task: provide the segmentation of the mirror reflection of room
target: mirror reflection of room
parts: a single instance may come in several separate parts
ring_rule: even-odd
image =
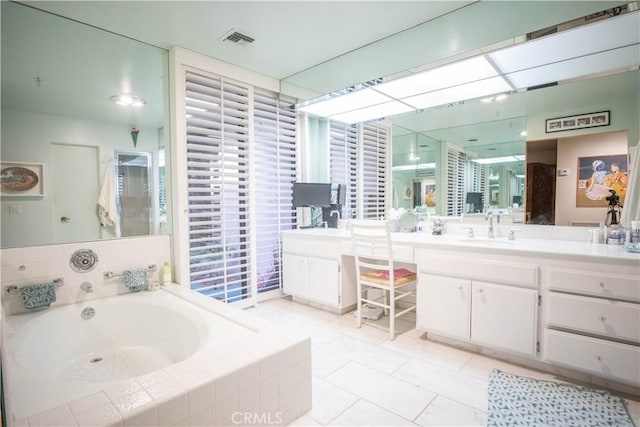
[[[23,162],[42,165],[44,191],[38,196],[2,196],[2,210],[8,212],[10,205],[22,215],[3,215],[1,247],[11,247],[73,242],[164,233],[169,233],[164,161],[165,151],[164,116],[167,84],[168,54],[165,50],[13,2],[2,2],[2,162]],[[106,171],[116,167],[115,151],[132,151],[149,158],[147,190],[151,196],[134,209],[125,208],[126,215],[118,220],[121,230],[105,224],[100,215],[100,192]],[[123,211],[113,207],[111,215],[122,215]],[[120,207],[129,203],[119,199]],[[112,192],[113,205],[117,196]]]

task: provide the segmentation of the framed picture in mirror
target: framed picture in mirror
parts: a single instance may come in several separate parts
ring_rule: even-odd
[[[5,196],[44,196],[44,184],[43,180],[44,174],[44,164],[38,163],[8,162],[0,162],[0,195]]]
[[[623,207],[628,183],[627,166],[627,154],[621,154],[619,155],[608,155],[584,157],[578,158],[578,172],[576,194],[576,207],[605,207],[609,205],[612,195],[615,195],[619,204]]]
[[[548,133],[594,127],[607,126],[610,124],[610,111],[602,111],[599,112],[570,116],[548,119],[545,121],[546,125],[546,133]]]

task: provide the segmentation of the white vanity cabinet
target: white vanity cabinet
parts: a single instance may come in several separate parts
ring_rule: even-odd
[[[419,272],[417,295],[417,328],[439,335],[480,344],[486,347],[504,350],[530,356],[536,356],[538,307],[537,266],[510,261],[504,261],[496,257],[489,259],[482,259],[424,249],[416,249],[416,261]],[[490,280],[473,280],[477,277]]]
[[[472,282],[471,340],[488,347],[494,347],[532,356],[536,354],[538,291],[534,289],[529,289],[484,282]]]
[[[295,296],[328,306],[339,306],[339,294],[338,290],[339,278],[339,265],[337,260],[283,253],[283,290],[285,294]]]
[[[546,276],[545,287],[549,288],[545,296],[545,318],[544,361],[569,367],[614,380],[640,386],[640,279],[638,268],[618,267],[608,264],[566,263],[550,266]]]
[[[325,238],[311,234],[297,234],[293,232],[284,232],[283,239],[282,268],[284,293],[304,302],[311,302],[338,312],[343,312],[351,308],[355,303],[355,282],[351,277],[354,268],[348,265],[343,269],[341,241],[331,238]]]
[[[419,328],[453,338],[470,339],[471,287],[471,280],[434,275],[421,273],[418,277],[417,298],[417,313],[416,324]]]

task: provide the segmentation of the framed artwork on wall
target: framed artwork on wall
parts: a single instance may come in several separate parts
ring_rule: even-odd
[[[618,155],[608,155],[585,157],[578,158],[577,170],[576,207],[607,207],[609,203],[607,199],[612,195],[611,190],[615,191],[619,198],[620,205],[624,206],[624,200],[626,193],[628,183],[627,154],[620,154]]]
[[[44,196],[44,184],[43,180],[44,174],[44,165],[40,163],[8,162],[0,162],[0,195],[5,196]]]

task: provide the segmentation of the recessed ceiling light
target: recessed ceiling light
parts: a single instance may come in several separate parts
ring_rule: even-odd
[[[111,97],[112,101],[119,105],[126,106],[140,107],[146,105],[146,100],[140,97],[128,94],[121,94],[119,95],[115,95]]]

